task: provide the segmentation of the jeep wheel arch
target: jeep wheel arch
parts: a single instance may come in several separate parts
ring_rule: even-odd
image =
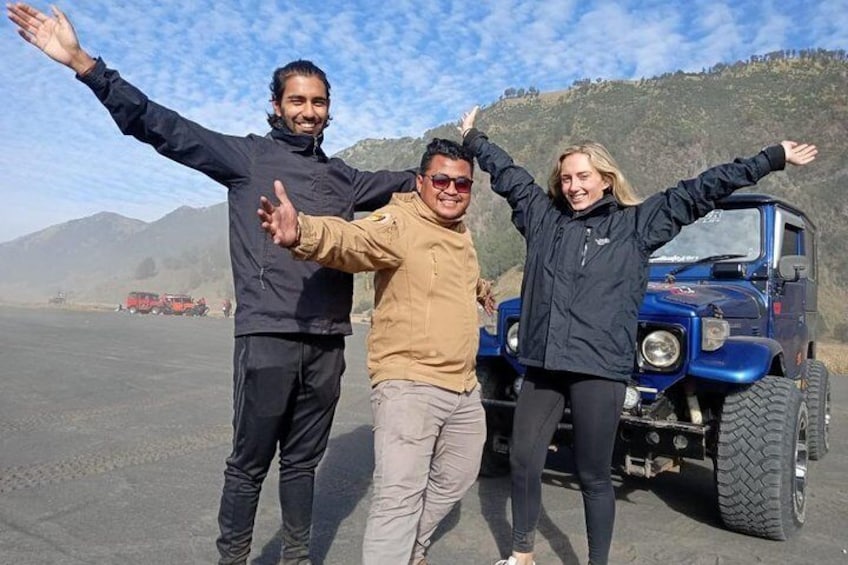
[[[715,462],[715,476],[720,514],[727,528],[751,535],[777,540],[789,539],[805,522],[806,498],[808,412],[803,396],[792,379],[772,375],[728,394],[721,413]]]

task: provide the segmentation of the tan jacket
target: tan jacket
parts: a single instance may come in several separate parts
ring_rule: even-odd
[[[299,216],[301,235],[299,243],[292,251],[297,258],[310,260],[347,272],[375,271],[375,304],[368,344],[368,369],[373,384],[390,379],[420,381],[458,392],[473,390],[476,385],[475,362],[479,335],[476,299],[486,291],[486,283],[480,279],[479,266],[470,233],[462,221],[446,225],[415,193],[395,194],[390,203],[366,218],[350,222],[334,217]]]

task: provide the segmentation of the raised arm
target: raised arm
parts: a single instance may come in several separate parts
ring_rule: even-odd
[[[75,71],[78,78],[90,88],[107,109],[122,132],[154,147],[157,152],[175,161],[200,171],[226,186],[242,178],[247,174],[251,159],[246,140],[240,137],[230,136],[209,130],[148,99],[146,95],[125,80],[115,71],[107,68],[101,60],[92,58],[81,46],[76,31],[68,18],[59,8],[53,7],[51,17],[24,3],[7,4],[7,16],[17,26],[19,35],[55,61]]]
[[[410,192],[415,189],[416,172],[411,170],[403,171],[390,171],[384,170],[372,172],[358,170],[348,166],[350,180],[354,193],[354,203],[355,211],[372,211],[388,204],[393,194],[399,192]]]
[[[271,236],[275,244],[289,249],[297,259],[316,261],[322,265],[351,273],[380,270],[399,266],[402,262],[401,249],[403,242],[400,237],[396,218],[388,214],[377,213],[367,218],[351,222],[335,217],[322,217],[299,214],[287,196],[283,183],[275,180],[274,187],[280,205],[275,206],[265,197],[260,197],[260,207],[257,212],[263,229]]]
[[[718,201],[740,188],[753,185],[772,171],[784,170],[786,163],[798,166],[806,165],[814,160],[818,152],[816,146],[792,141],[784,141],[780,144],[768,146],[755,156],[710,168],[693,179],[681,181],[674,187],[653,195],[637,207],[637,231],[647,251],[653,251],[668,242],[685,226],[704,216],[716,207]]]
[[[473,126],[479,109],[475,106],[471,111],[463,115],[459,128],[463,138],[463,145],[470,150],[476,158],[481,169],[490,174],[492,189],[501,196],[505,197],[513,210],[512,219],[513,223],[522,235],[529,237],[528,227],[541,224],[536,220],[554,206],[544,191],[526,170],[514,164],[512,158],[499,146],[489,141],[485,135]]]
[[[81,75],[93,68],[95,60],[86,53],[81,47],[74,27],[62,11],[57,6],[51,6],[53,14],[52,18],[29,5],[22,3],[7,4],[7,17],[18,27],[17,32],[24,40],[33,45],[53,60],[70,68]]]

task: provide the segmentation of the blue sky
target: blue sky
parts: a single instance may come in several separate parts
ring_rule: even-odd
[[[463,2],[446,0],[377,2],[369,0],[324,1],[151,1],[76,0],[61,3],[90,54],[101,57],[153,99],[210,128],[230,134],[265,133],[269,78],[274,68],[296,58],[309,58],[326,70],[332,85],[332,126],[327,130],[325,148],[332,153],[365,138],[419,137],[426,129],[455,120],[472,105],[493,103],[506,88],[534,86],[542,91],[566,89],[578,78],[637,79],[676,70],[693,71],[781,49],[848,49],[848,0],[638,0],[614,2],[597,0]],[[73,75],[21,40],[6,19],[0,33],[0,172],[0,243],[66,221],[106,211],[153,222],[180,205],[202,207],[225,201],[225,189],[200,174],[172,163],[146,146],[121,135],[99,103]]]

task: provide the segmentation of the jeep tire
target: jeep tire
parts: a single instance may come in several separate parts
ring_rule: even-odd
[[[485,477],[497,477],[507,475],[510,469],[509,457],[508,453],[501,453],[495,449],[496,436],[507,437],[511,436],[511,425],[510,420],[502,411],[487,409],[486,417],[487,434],[482,454],[479,475]],[[489,363],[479,362],[476,370],[481,389],[481,399],[501,399],[498,389],[497,370],[497,363]]]
[[[133,307],[128,308],[128,313],[131,314],[135,314],[138,312],[136,307],[135,306],[131,306]]]
[[[715,475],[720,515],[727,528],[744,533],[775,540],[785,540],[802,527],[805,520],[806,492],[808,412],[803,396],[792,379],[776,376],[767,376],[758,382],[727,394],[719,423]]]
[[[830,399],[831,393],[827,367],[819,360],[805,360],[801,371],[806,381],[806,398],[809,414],[808,447],[810,460],[820,460],[829,452]]]

